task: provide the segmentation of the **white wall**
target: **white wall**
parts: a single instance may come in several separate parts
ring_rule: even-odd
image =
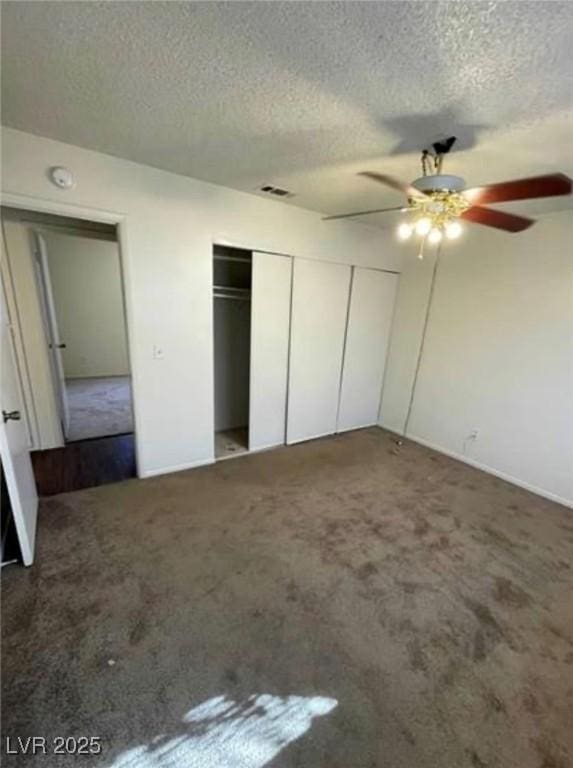
[[[73,206],[83,207],[123,215],[124,260],[131,364],[133,378],[139,473],[146,475],[210,461],[213,451],[212,242],[224,241],[253,250],[262,250],[353,264],[399,270],[402,252],[388,245],[388,236],[373,228],[349,222],[322,222],[319,215],[274,201],[212,185],[10,129],[2,129],[3,170],[2,182],[3,194],[31,197],[30,206],[48,202],[70,206],[67,212],[71,216]],[[64,193],[49,182],[46,171],[53,165],[66,165],[75,175],[76,187]],[[153,345],[162,347],[163,359],[153,359]],[[5,199],[13,204],[16,197]]]
[[[62,355],[66,378],[128,375],[129,366],[121,281],[119,250],[117,243],[104,240],[53,232],[45,230],[41,233],[47,247],[48,261],[60,335],[66,346]]]
[[[463,239],[443,247],[408,433],[418,439],[476,463],[565,502],[573,502],[573,260],[572,255],[573,223],[569,211],[543,216],[531,230],[515,236],[480,227],[468,227]],[[404,426],[432,272],[432,259],[422,262],[410,256],[401,277],[381,412],[381,424],[399,432]],[[476,441],[466,440],[472,429],[480,430]]]

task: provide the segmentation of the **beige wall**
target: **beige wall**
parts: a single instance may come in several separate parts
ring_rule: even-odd
[[[42,235],[47,246],[48,260],[61,340],[66,343],[63,359],[66,378],[127,375],[129,371],[124,313],[122,296],[119,252],[117,243],[104,240],[43,231]]]
[[[571,253],[573,222],[569,211],[541,216],[533,228],[517,236],[477,226],[468,226],[462,239],[443,246],[408,431],[408,435],[562,501],[573,503],[573,260]],[[433,265],[432,259],[418,261],[410,244],[400,247],[410,255],[401,277],[381,411],[381,425],[397,431],[403,430],[418,354]],[[479,431],[476,439],[469,437],[474,429]]]

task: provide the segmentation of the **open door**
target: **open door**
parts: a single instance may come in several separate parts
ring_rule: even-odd
[[[0,384],[0,399],[2,415],[0,422],[0,454],[14,521],[24,564],[31,565],[33,561],[37,518],[38,500],[30,456],[28,437],[25,421],[10,321],[8,315],[3,283],[0,292],[1,357]]]
[[[44,239],[41,234],[34,232],[34,262],[39,291],[40,302],[47,334],[50,353],[50,361],[56,394],[60,419],[65,440],[68,438],[70,417],[67,396],[62,351],[66,347],[60,335],[49,268],[47,249]]]

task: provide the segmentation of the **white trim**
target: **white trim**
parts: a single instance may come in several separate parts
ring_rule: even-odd
[[[410,434],[404,435],[400,432],[394,429],[378,424],[380,428],[404,438],[410,440],[477,469],[499,478],[551,501],[558,503],[566,507],[573,509],[573,500],[567,499],[551,492],[530,484],[511,475],[495,469],[487,465],[470,458],[467,456],[444,448],[436,444],[414,435]]]
[[[2,191],[0,195],[0,205],[43,213],[48,213],[104,223],[117,224],[126,219],[126,214],[95,208],[91,208],[64,201],[58,201]]]
[[[249,449],[248,453],[253,454],[264,452],[278,448],[287,446],[285,443],[273,443],[271,444],[265,445],[257,447],[258,448]]]
[[[214,463],[218,463],[224,461],[232,460],[247,456],[252,452],[245,448],[244,450],[226,455],[219,456],[215,458]]]
[[[346,266],[355,267],[377,271],[386,272],[392,274],[400,275],[402,271],[382,267],[372,266],[364,266],[350,262],[344,262],[337,260],[327,259],[310,256],[300,256],[293,253],[287,253],[275,251],[243,243],[226,238],[216,237],[211,237],[212,247],[216,246],[225,247],[248,251],[252,253],[257,252],[265,254],[283,256],[302,259],[315,262],[325,262],[335,264],[342,264]]]
[[[323,433],[307,436],[288,441],[287,441],[286,445],[288,446],[302,443],[322,438],[336,435],[336,432],[332,432],[328,431]]]
[[[375,426],[379,426],[377,422],[375,421],[366,424],[354,425],[350,427],[346,427],[341,429],[337,429],[336,434],[342,434],[353,431],[370,428]]]
[[[210,458],[208,459],[202,459],[194,462],[162,468],[143,471],[140,472],[138,476],[143,479],[151,478],[157,476],[175,473],[204,466],[211,465],[216,463],[214,459]]]

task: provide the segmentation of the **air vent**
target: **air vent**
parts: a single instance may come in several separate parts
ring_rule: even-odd
[[[273,195],[278,197],[287,198],[294,196],[294,193],[287,190],[270,185],[264,185],[258,190],[267,194]]]

